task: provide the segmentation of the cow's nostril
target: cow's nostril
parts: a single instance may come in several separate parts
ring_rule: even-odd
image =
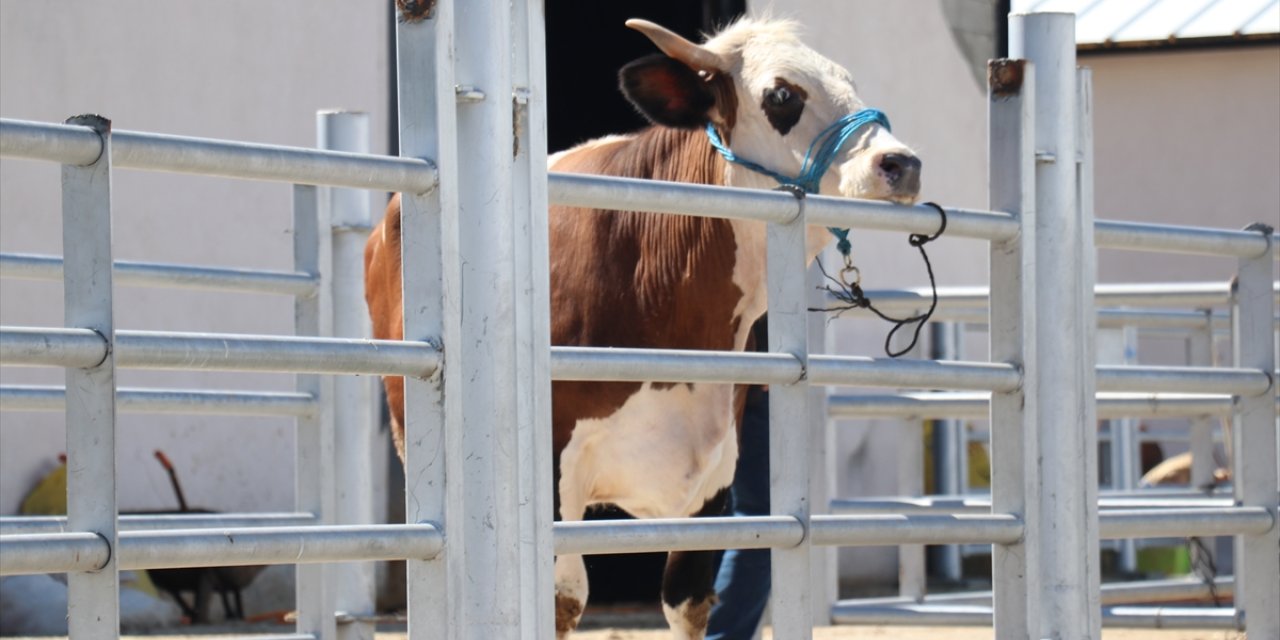
[[[890,184],[896,186],[904,177],[918,174],[921,164],[920,160],[915,156],[902,153],[886,153],[881,156],[878,167]]]

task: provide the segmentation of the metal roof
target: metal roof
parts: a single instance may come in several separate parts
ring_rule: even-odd
[[[1280,40],[1280,0],[1011,0],[1012,12],[1052,11],[1077,13],[1077,42],[1081,49],[1191,45]]]

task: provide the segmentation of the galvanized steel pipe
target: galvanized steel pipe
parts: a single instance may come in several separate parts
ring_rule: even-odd
[[[106,565],[111,555],[110,546],[105,538],[95,533],[76,532],[69,533],[22,535],[0,535],[0,576],[27,574],[95,571]]]
[[[1104,539],[1162,537],[1174,534],[1181,536],[1223,536],[1265,533],[1275,526],[1271,514],[1263,507],[1209,507],[1203,508],[1130,509],[1107,510],[1100,513],[1100,528],[1099,537]]]
[[[186,529],[159,531],[133,531],[120,534],[120,565],[122,569],[169,568],[215,566],[318,563],[348,561],[399,560],[407,559],[428,560],[435,557],[443,547],[443,535],[431,524],[406,525],[363,525],[205,529]]]
[[[23,327],[0,327],[0,363],[11,366],[55,366],[79,368],[92,367],[103,361],[107,355],[107,345],[104,336],[88,329],[35,328]]]
[[[306,296],[314,294],[318,281],[314,275],[305,273],[126,261],[116,260],[114,264],[114,283],[124,285],[154,287],[166,287]],[[0,256],[0,277],[7,277],[42,280],[61,280],[63,276],[63,261],[61,257],[3,252]]]
[[[252,335],[118,331],[116,335],[117,366],[139,368],[297,372],[340,374],[372,374],[429,377],[439,364],[439,353],[430,344],[390,341]]]
[[[804,527],[796,518],[788,516],[752,516],[748,517],[716,517],[685,519],[645,519],[618,521],[578,521],[553,523],[555,554],[577,554],[640,553],[679,550],[714,550],[734,548],[756,548],[795,547],[804,538]]]
[[[1267,254],[1268,238],[1257,232],[1228,230],[1160,224],[1100,220],[1095,223],[1094,238],[1099,248],[1227,256],[1243,258],[1254,258]]]
[[[835,624],[937,626],[990,626],[992,622],[992,609],[989,605],[951,604],[851,605],[839,603],[831,610]],[[1101,617],[1102,625],[1109,628],[1138,628],[1239,629],[1241,621],[1233,608],[1112,606],[1103,608]]]
[[[119,388],[116,394],[118,410],[123,412],[292,417],[309,415],[316,410],[316,399],[309,394],[286,392],[253,392]],[[0,387],[0,410],[35,411],[61,411],[65,409],[65,389],[61,387],[7,385]]]
[[[324,151],[304,148],[126,131],[112,131],[113,165],[118,167],[308,184],[340,186],[381,191],[427,192],[436,185],[436,170],[429,161],[418,159]],[[75,165],[91,164],[100,154],[101,142],[96,133],[86,127],[2,119],[0,123],[0,155],[46,160]]]
[[[783,223],[795,218],[799,212],[798,203],[790,194],[766,190],[735,188],[566,173],[549,173],[548,178],[548,194],[552,204],[609,210],[642,211]],[[922,205],[906,206],[877,201],[809,195],[804,204],[808,224],[931,234],[939,228],[939,217],[934,209]],[[1006,213],[948,208],[947,236],[1000,240],[1012,238],[1017,232],[1017,223]]]
[[[1272,382],[1268,372],[1234,368],[1128,366],[1121,365],[1099,365],[1097,369],[1097,388],[1101,391],[1196,393],[1256,396],[1265,393],[1271,388]]]
[[[221,528],[302,526],[316,523],[316,517],[308,513],[283,512],[279,513],[184,513],[162,514],[121,514],[118,521],[120,531],[182,529],[204,529]],[[65,516],[0,516],[0,535],[23,535],[68,532]]]
[[[812,517],[810,536],[814,545],[865,546],[915,544],[1011,544],[1022,538],[1024,526],[1020,519],[1010,514],[894,514],[890,515],[817,515]]]
[[[551,375],[554,380],[613,381],[708,382],[758,384],[789,384],[801,378],[803,368],[794,357],[785,354],[751,353],[723,351],[661,350],[612,348],[551,347]]]
[[[808,380],[815,384],[884,387],[903,387],[1008,392],[1018,389],[1021,382],[1021,374],[1014,366],[1001,363],[931,361],[917,360],[899,360],[884,358],[825,356],[811,356],[809,363]]]

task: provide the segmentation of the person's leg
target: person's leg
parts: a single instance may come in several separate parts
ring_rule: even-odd
[[[755,634],[768,601],[771,579],[769,549],[727,550],[722,560],[715,586],[719,600],[712,610],[708,627],[707,640],[749,640]],[[741,429],[739,455],[731,492],[734,515],[768,515],[770,511],[768,403],[768,394],[763,388],[754,386],[749,389]]]

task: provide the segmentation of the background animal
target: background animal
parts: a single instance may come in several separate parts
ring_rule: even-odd
[[[847,70],[801,43],[794,22],[743,18],[699,46],[653,23],[634,19],[626,24],[646,35],[662,51],[627,64],[619,73],[621,92],[653,125],[633,134],[601,137],[550,157],[550,170],[753,188],[774,188],[776,179],[726,161],[709,140],[708,125],[733,153],[776,173],[798,176],[812,142],[840,119],[864,108]],[[561,345],[712,350],[744,350],[752,324],[766,311],[764,223],[556,206],[549,211],[552,344]],[[743,395],[727,384],[674,384],[656,381],[640,383],[553,382],[553,429],[557,514],[563,520],[580,520],[589,507],[611,503],[640,518],[724,515],[738,449],[736,429]],[[858,128],[819,180],[820,193],[909,203],[919,194],[920,160],[879,121]],[[373,230],[366,248],[366,292],[375,338],[402,339],[399,196],[392,198],[383,221]],[[677,638],[702,638],[713,599],[719,552],[673,552],[668,555],[662,590],[664,612]],[[581,555],[556,558],[556,625],[561,638],[577,627],[589,589]],[[385,380],[396,446],[403,456],[403,380],[390,377]],[[831,239],[826,230],[816,226],[808,231],[808,256],[814,258]]]

